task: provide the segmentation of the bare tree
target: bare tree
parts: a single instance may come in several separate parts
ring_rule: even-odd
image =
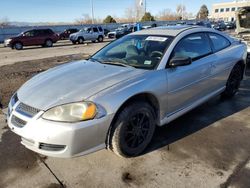
[[[92,20],[90,16],[88,15],[90,14],[83,14],[83,17],[75,20],[75,23],[80,25],[83,24],[92,24]]]
[[[2,28],[10,26],[9,19],[6,17],[2,18],[0,20],[0,27]]]
[[[176,20],[180,17],[177,15],[177,13],[171,11],[171,9],[164,9],[164,10],[160,12],[157,16],[157,19],[167,21],[171,21]]]
[[[129,7],[125,10],[125,14],[124,18],[117,19],[120,21],[125,22],[135,22],[141,20],[141,19],[143,16],[145,12],[144,9],[143,5],[141,5],[141,0],[134,0],[134,5],[130,7]]]
[[[179,4],[178,6],[177,4],[176,11],[177,15],[178,15],[180,20],[184,19],[185,18],[187,14],[185,5]]]
[[[136,15],[135,11],[133,7],[130,7],[125,10],[125,14],[124,18],[120,18],[120,21],[123,22],[132,22],[136,21]]]

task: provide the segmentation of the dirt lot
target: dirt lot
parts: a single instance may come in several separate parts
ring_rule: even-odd
[[[242,84],[240,91],[236,97],[230,100],[223,101],[216,97],[189,113],[171,123],[167,126],[157,129],[153,140],[144,155],[131,159],[122,159],[105,150],[100,151],[83,157],[71,159],[59,159],[43,157],[26,149],[19,143],[20,139],[8,129],[4,119],[4,115],[0,113],[0,187],[20,187],[31,188],[36,187],[43,188],[66,187],[163,187],[186,187],[190,188],[197,187],[207,188],[216,187],[225,187],[248,188],[250,184],[250,96],[250,70],[248,69],[246,78]],[[26,61],[0,67],[0,87],[3,97],[3,105],[5,108],[11,94],[24,82],[34,74],[70,60],[86,58],[87,54],[79,53],[75,53],[75,55],[70,54],[62,57],[48,57],[47,59]],[[27,50],[22,52],[24,56],[32,52]],[[91,47],[97,44],[90,44]],[[0,55],[2,50],[0,47]]]
[[[105,39],[105,42],[99,43],[86,42],[85,44],[77,45],[72,45],[72,43],[71,42],[67,40],[56,43],[53,48],[43,48],[39,46],[30,47],[26,47],[22,50],[18,51],[14,50],[12,50],[9,48],[4,48],[3,45],[0,45],[0,66],[4,65],[11,64],[18,62],[28,61],[33,60],[37,60],[47,58],[66,56],[77,54],[88,54],[86,55],[92,54],[107,44],[110,40]]]

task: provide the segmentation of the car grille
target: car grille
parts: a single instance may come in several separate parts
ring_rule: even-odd
[[[34,117],[40,110],[33,107],[31,107],[23,103],[21,103],[17,106],[16,111],[29,117]]]
[[[27,122],[13,115],[11,121],[12,124],[17,127],[22,128],[27,124]]]
[[[64,150],[66,146],[64,145],[57,145],[42,143],[39,144],[39,149],[45,150],[48,151],[60,151]]]

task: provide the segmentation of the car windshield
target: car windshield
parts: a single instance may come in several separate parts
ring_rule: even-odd
[[[79,31],[81,32],[86,32],[91,28],[84,28]]]
[[[21,33],[17,35],[19,37],[24,35],[24,32]]]
[[[144,35],[128,35],[124,37],[113,42],[98,52],[94,55],[93,55],[91,59],[102,63],[112,64],[122,66],[130,66],[141,69],[147,69],[151,70],[156,68],[161,60],[166,50],[170,44],[174,37],[168,36]]]

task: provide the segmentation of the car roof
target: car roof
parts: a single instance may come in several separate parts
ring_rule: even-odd
[[[175,37],[176,36],[182,32],[191,29],[200,28],[204,28],[199,26],[185,25],[177,25],[175,26],[162,26],[149,29],[145,30],[138,31],[134,33],[131,34],[134,35],[166,35]]]

